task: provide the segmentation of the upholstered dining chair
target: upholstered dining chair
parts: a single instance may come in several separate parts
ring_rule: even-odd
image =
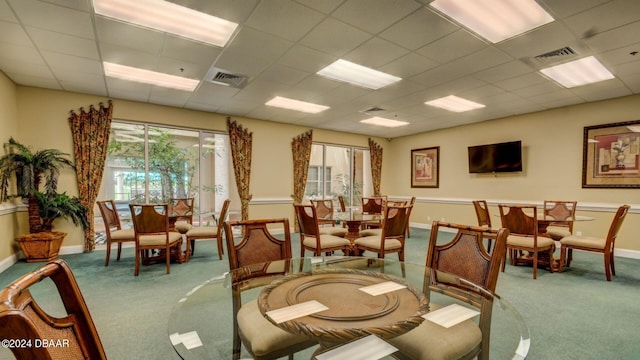
[[[471,203],[473,203],[478,223],[478,227],[479,226],[487,228],[491,228],[492,226],[490,214],[487,202],[486,200],[475,200]],[[491,248],[493,239],[491,237],[487,237],[488,244],[487,251],[491,252]]]
[[[215,225],[209,226],[199,226],[193,227],[186,232],[186,240],[187,244],[186,257],[186,261],[188,261],[195,251],[195,240],[216,239],[219,259],[221,260],[224,253],[224,250],[222,245],[223,239],[222,239],[224,228],[223,224],[226,220],[230,204],[230,200],[226,199],[223,203],[217,222],[214,217],[214,221]]]
[[[510,259],[512,265],[531,262],[533,267],[533,279],[537,279],[537,271],[540,260],[545,260],[545,264],[552,270],[553,253],[555,249],[554,241],[550,238],[538,235],[537,208],[535,205],[512,205],[498,204],[503,228],[507,228],[510,233],[507,239],[506,246]],[[502,272],[505,269],[506,257],[502,265]],[[527,251],[527,255],[522,254]]]
[[[335,227],[335,221],[332,217],[334,212],[333,201],[332,199],[324,199],[320,200],[311,200],[311,204],[316,207],[316,213],[318,217],[318,221],[319,229],[322,234],[328,234],[343,237],[347,234],[348,230],[343,227]],[[323,225],[330,225],[328,227]]]
[[[361,199],[362,205],[362,214],[369,214],[378,215],[382,214],[384,206],[387,201],[387,196],[379,196],[375,197],[364,197]],[[379,228],[381,225],[381,221],[362,221],[362,229],[375,228]]]
[[[130,204],[129,206],[131,211],[135,234],[135,251],[136,253],[134,275],[138,277],[141,260],[148,257],[147,253],[151,250],[162,250],[164,254],[166,266],[166,273],[170,275],[170,270],[171,252],[172,250],[181,256],[182,246],[182,234],[170,230],[169,226],[168,211],[168,204]]]
[[[384,258],[387,253],[398,253],[399,261],[404,261],[404,254],[406,230],[410,210],[412,206],[404,205],[395,206],[389,205],[384,208],[381,227],[382,231],[378,234],[361,237],[353,241],[358,251],[368,251],[376,253],[378,258]]]
[[[545,235],[557,241],[558,241],[565,237],[573,235],[573,227],[576,209],[577,205],[577,201],[558,201],[544,200],[543,205],[544,217],[550,217],[557,221],[550,222],[546,229]]]
[[[321,233],[319,227],[316,209],[313,205],[293,204],[300,229],[301,257],[304,257],[306,251],[312,251],[315,256],[320,256],[324,253],[330,253],[337,250],[341,250],[348,252],[351,244],[349,240],[342,237]]]
[[[107,358],[96,328],[76,280],[70,268],[64,260],[58,259],[22,276],[0,291],[0,339],[13,339],[32,340],[31,346],[21,346],[9,347],[17,359],[85,359],[94,360]],[[57,301],[64,305],[64,314],[57,312],[53,315],[46,312],[47,307],[41,308],[30,290],[32,286],[37,284],[46,279],[51,279],[57,290],[58,297]],[[44,341],[59,344],[64,346],[44,346]],[[34,341],[43,341],[38,345]]]
[[[108,266],[110,257],[111,248],[113,243],[117,243],[117,256],[116,261],[120,260],[122,245],[123,242],[135,242],[135,234],[134,229],[123,229],[119,217],[116,206],[115,201],[111,200],[107,200],[103,201],[96,201],[104,223],[107,241],[106,246],[106,253],[105,266]]]
[[[630,208],[630,205],[623,205],[618,208],[610,226],[606,237],[602,238],[586,236],[577,236],[573,235],[560,239],[561,247],[561,272],[563,264],[569,267],[572,260],[573,250],[589,251],[591,252],[602,253],[604,257],[605,273],[607,281],[611,281],[611,274],[615,275],[614,252],[616,239],[620,228]]]
[[[233,359],[240,359],[242,343],[252,358],[257,360],[276,359],[288,355],[291,360],[294,353],[318,344],[304,336],[292,334],[274,325],[262,315],[255,300],[242,304],[242,292],[250,289],[249,282],[238,283],[234,282],[232,286],[234,331],[233,338]],[[289,222],[285,217],[281,219],[267,219],[224,222],[221,226],[225,228],[229,265],[230,270],[258,264],[263,264],[271,261],[291,259],[292,255]],[[252,277],[269,277],[283,275],[282,269],[271,269],[266,265],[263,271],[252,271]],[[238,240],[234,239],[233,227],[241,227],[243,236]],[[283,239],[276,238],[271,232],[275,230],[284,231]]]
[[[424,321],[421,325],[405,334],[388,340],[394,346],[399,349],[403,358],[426,360],[479,359],[489,359],[489,352],[493,297],[486,295],[494,293],[496,287],[502,259],[504,255],[506,239],[509,232],[507,229],[489,229],[482,227],[436,222],[432,226],[428,248],[426,266],[447,273],[447,276],[439,277],[437,271],[434,276],[425,275],[423,291],[431,301],[431,292],[442,293],[458,299],[479,309],[480,313],[479,322],[469,319],[447,329],[430,321]],[[490,253],[484,248],[484,237],[490,233],[495,239],[494,251]],[[438,244],[438,238],[443,231],[447,233],[455,232],[454,238],[444,244]],[[472,286],[462,281],[451,281],[451,273],[480,287]],[[443,306],[430,301],[430,311],[437,310]]]
[[[170,228],[182,234],[186,234],[193,226],[194,203],[194,198],[170,198],[168,202],[168,210],[170,221]]]

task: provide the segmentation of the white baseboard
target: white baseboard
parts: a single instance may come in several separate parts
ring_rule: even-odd
[[[8,257],[0,261],[0,273],[1,273],[10,267],[18,261],[17,255],[14,254],[14,255]]]

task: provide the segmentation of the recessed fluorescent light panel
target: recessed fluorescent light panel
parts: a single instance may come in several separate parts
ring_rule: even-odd
[[[593,55],[585,58],[558,65],[539,70],[540,72],[567,88],[570,88],[606,80],[615,78],[611,72],[609,72]]]
[[[376,90],[402,80],[401,78],[360,65],[341,59],[340,59],[317,72],[317,74],[331,79],[350,83],[354,85]]]
[[[553,17],[549,14],[533,0],[492,0],[488,1],[468,0],[435,0],[429,5],[491,42],[496,43],[515,36],[554,21]]]
[[[453,95],[449,95],[449,96],[425,102],[425,104],[436,107],[455,112],[463,112],[485,107],[485,105],[461,98]]]
[[[175,89],[193,92],[200,81],[196,80],[158,72],[106,62],[103,63],[106,76],[137,82]]]
[[[379,117],[374,117],[367,119],[359,121],[362,123],[379,126],[388,127],[395,127],[404,126],[410,124],[407,122],[401,121],[388,119]]]
[[[276,96],[265,104],[265,105],[277,107],[292,110],[304,112],[309,113],[318,113],[323,111],[329,109],[329,107],[312,103],[300,101],[283,97]]]
[[[226,45],[238,24],[181,6],[167,1],[155,0],[93,0],[94,9],[96,14],[133,24],[158,30],[181,36],[190,39],[221,47]]]

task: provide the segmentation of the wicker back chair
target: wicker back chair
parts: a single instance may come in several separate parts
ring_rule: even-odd
[[[106,252],[105,266],[109,265],[111,246],[114,242],[118,244],[117,253],[116,261],[120,260],[122,244],[124,242],[135,242],[135,234],[134,229],[122,229],[120,220],[114,200],[108,200],[104,201],[96,201],[104,223],[107,241]]]
[[[87,359],[94,360],[107,358],[99,336],[88,309],[72,271],[64,260],[59,259],[49,263],[38,269],[24,275],[0,291],[0,339],[20,339],[31,342],[26,346],[14,346],[9,348],[17,359],[43,359],[47,360],[68,359]],[[30,287],[46,279],[51,279],[56,287],[65,310],[65,315],[56,314],[53,316],[45,312],[38,304],[32,295]]]
[[[276,359],[288,355],[291,360],[294,353],[318,344],[302,335],[295,335],[287,332],[275,326],[261,314],[255,300],[243,304],[241,292],[251,289],[251,283],[245,280],[255,278],[270,277],[284,274],[281,267],[271,270],[269,262],[290,259],[292,255],[289,222],[287,218],[275,219],[232,221],[224,223],[230,271],[246,267],[250,271],[243,271],[242,281],[233,281],[232,289],[234,334],[232,359],[240,359],[242,343],[254,360]],[[280,227],[284,232],[284,239],[279,239],[273,236],[269,227]],[[233,227],[241,227],[242,238],[237,242],[234,237]]]
[[[480,318],[477,323],[470,319],[462,322],[450,328],[444,328],[430,321],[423,322],[419,327],[389,341],[410,359],[488,359],[493,301],[493,294],[496,287],[502,259],[504,255],[506,241],[509,231],[503,228],[498,230],[481,227],[446,223],[437,221],[432,224],[426,266],[436,271],[435,276],[429,276],[429,271],[424,279],[423,290],[430,300],[432,292],[442,293],[480,309]],[[494,250],[490,255],[484,246],[484,239],[488,234],[496,240]],[[457,234],[445,244],[438,244],[438,235],[452,232]],[[436,303],[430,302],[431,311],[442,307]],[[440,276],[438,271],[441,271],[447,275]]]

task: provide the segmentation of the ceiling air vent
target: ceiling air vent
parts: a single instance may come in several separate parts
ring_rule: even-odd
[[[232,73],[221,69],[214,68],[210,71],[211,77],[208,78],[210,82],[221,85],[234,87],[241,88],[245,85],[247,78],[246,76]]]
[[[378,113],[385,112],[386,110],[382,108],[375,106],[370,108],[359,111],[366,114]]]
[[[551,51],[534,57],[533,60],[535,62],[542,65],[547,64],[553,62],[561,61],[575,57],[578,54],[570,47],[563,47],[563,48]]]

